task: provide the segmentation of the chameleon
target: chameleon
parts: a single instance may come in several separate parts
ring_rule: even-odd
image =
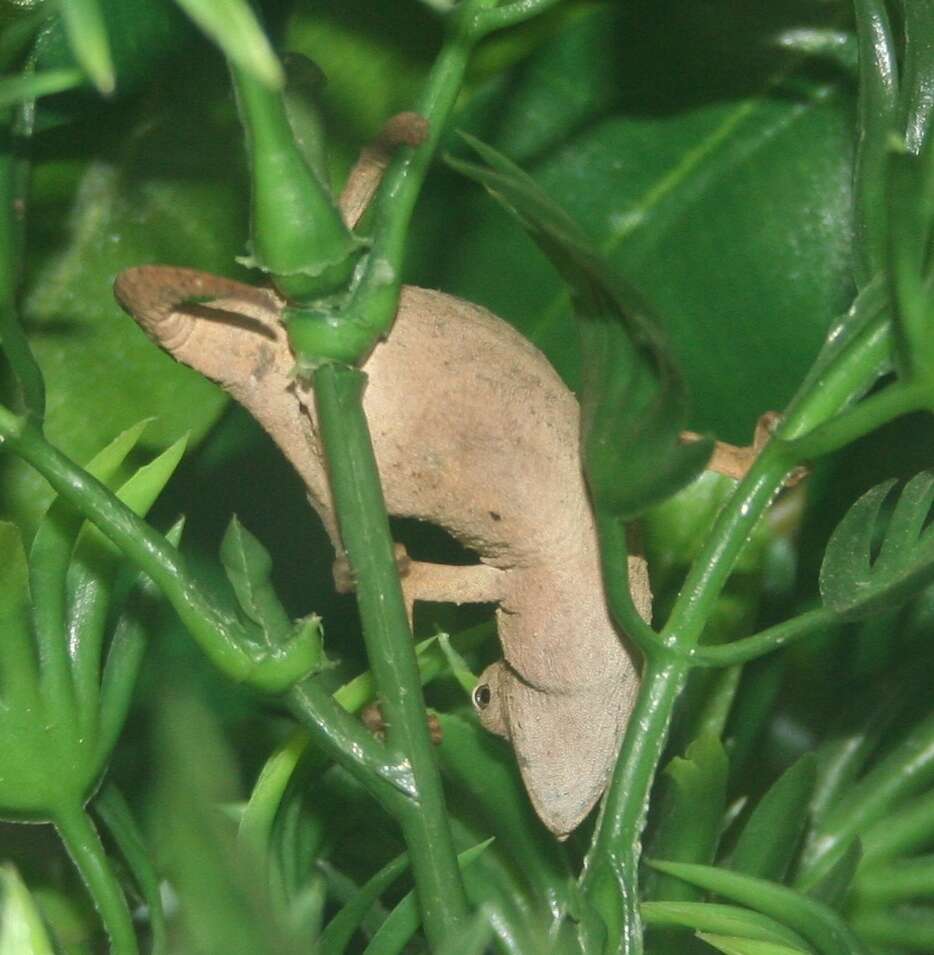
[[[368,377],[364,403],[389,514],[435,523],[479,556],[476,565],[453,566],[401,559],[402,586],[410,612],[414,601],[494,603],[503,659],[483,671],[472,697],[482,725],[511,741],[524,785],[539,819],[559,838],[566,838],[589,813],[605,789],[639,686],[638,656],[611,619],[603,591],[597,535],[580,462],[579,404],[544,355],[507,323],[480,306],[434,290],[403,285],[394,326],[361,366]],[[339,556],[342,552],[312,394],[293,372],[295,363],[281,319],[286,303],[275,291],[184,268],[146,265],[123,271],[114,282],[117,301],[167,353],[219,384],[255,417],[299,474]],[[422,118],[406,113],[392,119],[352,172],[339,202],[347,223],[353,226],[372,195],[395,144],[417,142],[425,130]],[[634,605],[648,621],[652,595],[645,560],[632,555],[629,570]],[[721,456],[725,471],[743,467],[745,450],[724,447]]]

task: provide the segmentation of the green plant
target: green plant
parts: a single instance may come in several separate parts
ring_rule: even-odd
[[[930,476],[931,348],[934,14],[919,0],[744,7],[538,0],[320,4],[273,2],[250,4],[178,1],[223,53],[223,60],[172,4],[153,0],[1,4],[0,332],[7,361],[0,414],[4,532],[0,739],[0,814],[56,823],[101,914],[113,951],[344,951],[531,952],[922,953],[934,946],[930,857],[932,796]],[[451,541],[387,520],[362,401],[366,355],[391,330],[404,277],[455,292],[505,315],[542,348],[581,400],[581,455],[598,532],[608,608],[642,656],[641,687],[599,815],[559,845],[533,815],[508,748],[482,732],[467,699],[496,644],[489,619],[450,608],[417,611],[414,643],[392,541],[401,535],[415,556],[464,563]],[[339,531],[354,573],[360,619],[323,584],[332,553],[264,433],[203,380],[166,361],[108,301],[118,271],[157,260],[250,280],[232,261],[249,233],[244,269],[261,269],[295,352],[298,387],[313,391]],[[91,951],[101,938],[83,894],[13,825],[3,844],[26,878],[5,870],[3,939],[19,931],[33,950]],[[385,164],[383,179],[360,223],[344,224],[329,186],[389,115],[405,108],[428,120]],[[699,473],[711,445],[678,441],[686,424],[741,442],[769,408],[785,408],[773,435],[739,483]],[[141,433],[127,430],[85,468],[75,465],[135,421],[156,413],[155,445],[187,426],[194,448],[147,521],[141,518],[178,464],[179,444],[131,479],[122,469]],[[653,624],[638,615],[629,584],[628,523],[639,522],[656,592]],[[116,871],[87,820],[90,809],[106,824],[128,872]],[[159,590],[178,618],[148,617],[144,642],[136,605]],[[386,724],[383,742],[352,715],[377,698]],[[203,309],[219,298],[192,286],[165,306]],[[439,749],[429,742],[423,684],[444,733]],[[159,878],[178,895],[180,915],[162,915]],[[139,893],[147,914],[134,928],[123,892]],[[186,546],[159,530],[187,512]],[[276,57],[288,48],[319,62],[330,83],[310,64]],[[798,489],[780,490],[800,467],[812,473]],[[911,478],[895,499],[892,478]]]

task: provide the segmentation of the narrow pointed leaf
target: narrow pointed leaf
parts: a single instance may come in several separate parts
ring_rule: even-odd
[[[734,936],[786,945],[809,951],[807,944],[798,934],[776,920],[746,908],[716,903],[702,902],[663,902],[643,902],[639,909],[646,925],[671,928],[676,927],[690,928],[696,931]]]
[[[854,839],[826,874],[809,888],[807,894],[811,897],[834,909],[840,909],[849,891],[861,862],[862,852],[860,840]]]
[[[221,544],[220,555],[225,572],[234,590],[241,608],[250,620],[259,625],[271,643],[278,643],[285,639],[292,629],[292,622],[277,596],[272,584],[272,560],[266,548],[234,517],[230,522]]]
[[[399,955],[418,930],[422,921],[414,891],[410,891],[393,909],[365,950],[365,955]],[[461,868],[468,866],[477,859],[494,840],[489,839],[459,854],[458,861]]]
[[[0,110],[15,106],[23,102],[58,93],[77,87],[84,82],[84,77],[79,71],[70,69],[61,69],[36,72],[26,72],[0,78]]]
[[[49,643],[59,640],[66,627],[65,596],[65,577],[77,536],[84,521],[83,516],[68,502],[58,496],[53,501],[39,524],[30,549],[30,580],[39,640]],[[126,458],[136,445],[149,422],[143,420],[117,436],[85,465],[85,470],[103,483],[109,486]]]
[[[218,44],[228,58],[269,88],[278,88],[283,82],[282,68],[265,34],[247,0],[177,0],[178,4],[204,32]]]
[[[699,935],[701,939],[725,955],[807,955],[807,950],[766,941],[751,940],[739,937],[731,937],[703,933]]]
[[[713,861],[721,830],[725,807],[729,764],[721,743],[716,737],[706,736],[697,740],[688,747],[684,758],[675,757],[664,771],[664,787],[659,808],[659,823],[648,850],[653,856],[685,862],[708,863]],[[686,901],[699,899],[701,892],[677,878],[668,878],[653,872],[646,881],[645,897],[654,900]]]
[[[761,799],[744,826],[730,860],[730,867],[736,871],[781,882],[800,846],[801,837],[808,820],[808,808],[814,789],[816,778],[816,762],[810,754],[801,758],[781,776]]]
[[[106,27],[98,0],[60,0],[60,9],[69,43],[76,59],[102,94],[107,95],[113,92],[115,87],[115,76]]]
[[[345,952],[354,934],[363,922],[373,905],[409,867],[408,853],[403,853],[385,865],[360,888],[355,896],[331,919],[318,939],[317,945],[322,955],[340,955]]]
[[[571,286],[582,338],[581,436],[585,470],[596,507],[630,520],[648,507],[670,496],[697,476],[710,456],[711,446],[706,440],[683,446],[678,439],[687,417],[687,396],[666,341],[660,321],[641,297],[607,266],[575,223],[549,199],[530,177],[495,150],[470,136],[466,139],[487,165],[483,166],[449,158],[450,166],[480,183],[517,218]]]
[[[652,861],[651,866],[729,899],[752,908],[781,922],[799,933],[823,955],[865,955],[865,949],[843,920],[827,907],[793,890],[772,882],[714,867],[680,863]]]

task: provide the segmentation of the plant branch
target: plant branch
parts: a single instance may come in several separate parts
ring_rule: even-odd
[[[467,0],[449,15],[446,39],[414,110],[427,121],[427,135],[418,147],[399,147],[382,180],[364,218],[371,244],[347,304],[338,318],[327,321],[316,315],[305,315],[299,310],[288,310],[290,340],[300,366],[312,367],[323,359],[352,363],[365,359],[378,339],[387,333],[396,315],[400,292],[403,260],[410,221],[423,183],[461,88],[469,59],[477,38],[468,27],[477,13],[496,0]]]
[[[437,947],[466,918],[466,901],[446,812],[439,770],[432,749],[417,661],[398,574],[380,481],[361,400],[367,376],[346,366],[326,365],[315,371],[313,382],[323,446],[328,463],[334,502],[344,548],[355,573],[357,594],[368,657],[383,703],[388,751],[410,765],[415,788],[410,808],[398,818],[409,849],[429,944]]]
[[[839,623],[839,617],[831,610],[821,607],[800,615],[788,621],[771,627],[756,634],[723,645],[694,647],[688,651],[687,656],[692,665],[702,667],[727,667],[747,663],[766,654],[785,647],[801,638],[831,627]]]
[[[138,945],[124,894],[112,870],[94,825],[81,806],[63,806],[56,811],[53,822],[91,896],[104,924],[110,939],[112,955],[138,955]]]

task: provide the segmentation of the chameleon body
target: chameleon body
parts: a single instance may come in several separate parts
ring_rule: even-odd
[[[487,669],[473,697],[484,726],[511,739],[526,788],[537,813],[552,832],[563,838],[582,821],[604,790],[639,685],[632,652],[611,621],[603,595],[596,533],[579,460],[579,406],[542,353],[503,321],[478,306],[435,291],[404,286],[394,328],[363,365],[368,381],[364,402],[389,513],[435,523],[479,555],[480,564],[464,567],[409,562],[402,584],[409,601],[495,602],[504,660]],[[285,302],[272,292],[186,269],[142,266],[120,274],[114,290],[121,304],[166,352],[220,384],[258,420],[298,471],[339,555],[342,551],[318,434],[313,397],[292,374],[294,362],[280,318]],[[644,562],[633,557],[630,568],[635,605],[648,617],[650,593]]]

